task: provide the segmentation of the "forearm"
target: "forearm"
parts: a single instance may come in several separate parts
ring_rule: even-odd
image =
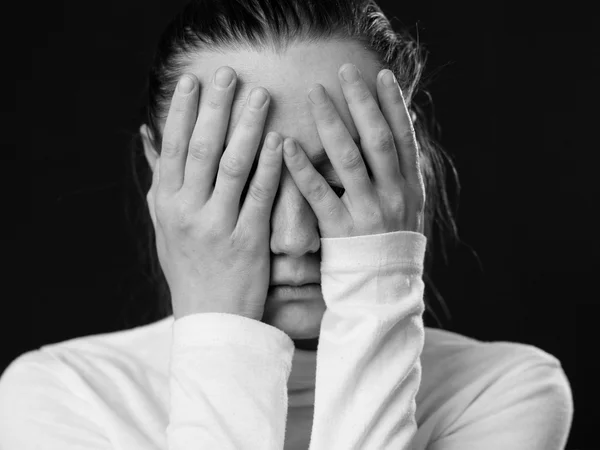
[[[293,343],[286,334],[275,328],[258,321],[231,314],[208,313],[191,315],[175,321],[174,328],[173,351],[170,368],[170,420],[167,432],[169,450],[224,449],[281,450],[283,447],[287,414],[287,386],[293,353]]]
[[[322,268],[323,292],[327,307],[322,323],[317,362],[317,376],[314,420],[310,450],[358,449],[395,450],[408,449],[417,430],[415,418],[415,398],[421,382],[420,356],[424,345],[424,329],[422,315],[424,311],[422,269],[426,240],[424,236],[416,233],[393,233],[386,235],[372,236],[345,248],[350,253],[336,257],[335,264],[324,263]],[[329,249],[338,253],[342,248]],[[334,248],[340,242],[330,242]]]

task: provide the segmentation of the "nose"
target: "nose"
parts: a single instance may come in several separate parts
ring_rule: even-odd
[[[271,252],[278,255],[287,255],[293,257],[300,257],[306,254],[319,252],[320,246],[320,238],[317,219],[312,209],[295,184],[285,165],[282,169],[281,179],[278,192],[274,202],[271,217],[271,238],[270,242]]]

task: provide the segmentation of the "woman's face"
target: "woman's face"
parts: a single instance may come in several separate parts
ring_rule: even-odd
[[[227,146],[244,107],[247,97],[253,88],[261,86],[267,89],[272,97],[262,139],[271,131],[276,131],[283,137],[291,137],[299,142],[310,158],[322,152],[322,144],[307,103],[307,92],[314,83],[321,83],[327,90],[352,137],[358,142],[359,136],[346,103],[337,75],[340,66],[349,62],[357,66],[361,72],[373,96],[377,101],[376,78],[381,67],[374,56],[357,43],[330,42],[291,47],[284,56],[246,51],[231,53],[204,53],[198,56],[188,71],[194,73],[200,82],[200,97],[210,84],[213,74],[219,67],[227,65],[236,71],[238,80],[225,142]],[[311,208],[297,188],[284,163],[278,193],[273,206],[271,221],[272,231],[270,242],[271,258],[271,284],[284,284],[288,282],[302,282],[320,281],[320,240],[317,220]],[[295,301],[276,301],[269,292],[262,321],[284,331],[294,340],[318,337],[323,314],[326,308],[321,292],[317,289],[319,293],[314,298]],[[341,184],[331,165],[316,168],[329,181]],[[157,154],[145,151],[152,168]],[[159,126],[163,132],[164,121]],[[263,144],[261,140],[259,152]]]

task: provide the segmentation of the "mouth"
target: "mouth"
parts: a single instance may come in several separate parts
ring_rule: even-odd
[[[270,287],[268,297],[273,300],[287,301],[298,300],[312,300],[321,297],[321,285],[316,283],[311,283],[299,286],[283,285],[275,285]]]

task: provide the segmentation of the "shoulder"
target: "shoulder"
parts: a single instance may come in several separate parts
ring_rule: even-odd
[[[102,408],[117,408],[120,398],[113,393],[128,389],[143,390],[152,382],[152,376],[159,377],[167,370],[169,344],[161,342],[170,338],[170,321],[165,319],[146,326],[115,332],[82,337],[44,346],[21,355],[11,362],[0,377],[0,448],[29,448],[24,440],[33,433],[51,440],[54,433],[75,437],[85,431],[85,439],[104,439],[91,418],[99,416],[97,397],[102,397]]]
[[[39,447],[39,439],[43,439],[48,448],[64,448],[63,433],[74,437],[86,430],[87,448],[103,448],[101,442],[103,438],[93,423],[86,421],[85,417],[89,414],[90,408],[88,403],[72,393],[69,384],[69,378],[62,363],[52,355],[38,349],[19,356],[5,369],[0,378],[0,448],[17,448],[25,450]]]
[[[0,378],[0,387],[9,383],[22,383],[31,378],[71,380],[75,373],[85,373],[111,365],[125,366],[133,364],[155,366],[160,363],[165,364],[165,358],[168,354],[172,338],[171,333],[173,318],[169,317],[151,324],[129,329],[74,338],[60,342],[42,346],[41,348],[24,353],[10,363]]]
[[[571,387],[559,360],[544,350],[528,344],[502,341],[486,342],[444,330],[426,328],[425,344],[422,355],[422,382],[416,403],[420,404],[418,421],[423,424],[428,421],[433,434],[448,433],[467,424],[475,426],[478,420],[494,417],[498,426],[517,427],[529,422],[530,426],[541,418],[548,423],[554,422],[563,428],[569,425],[572,418],[573,406]],[[501,417],[505,417],[508,421],[502,422]]]
[[[438,366],[442,364],[453,373],[462,373],[469,372],[476,376],[483,372],[492,371],[498,368],[506,368],[518,365],[537,365],[542,364],[556,367],[560,367],[560,362],[556,357],[545,351],[532,345],[522,343],[505,341],[482,341],[450,331],[440,329],[426,328],[424,349],[422,354],[423,364]]]
[[[545,372],[564,375],[560,361],[556,357],[541,349],[532,345],[514,342],[500,341],[482,341],[453,332],[445,330],[426,328],[424,348],[422,354],[422,385],[424,394],[436,394],[448,399],[456,396],[457,390],[461,389],[461,398],[465,401],[478,395],[484,390],[489,390],[496,384],[506,385],[508,383],[527,384],[527,379],[524,374]],[[471,392],[471,395],[465,395],[465,391]]]

